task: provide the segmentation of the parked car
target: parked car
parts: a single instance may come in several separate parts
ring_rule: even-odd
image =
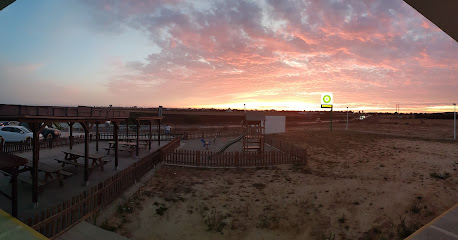
[[[48,139],[51,138],[56,138],[60,137],[61,133],[60,129],[52,128],[46,126],[40,133],[43,137]],[[30,130],[30,128],[28,124],[23,122],[21,122],[20,125],[21,126],[25,127]]]
[[[6,142],[12,142],[29,141],[33,139],[33,133],[28,129],[22,126],[13,126],[7,125],[9,126],[4,126],[0,127],[0,140],[2,139]],[[42,136],[40,133],[40,138],[42,138]]]

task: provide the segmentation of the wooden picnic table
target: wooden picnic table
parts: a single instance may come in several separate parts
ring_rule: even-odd
[[[133,142],[120,141],[119,140],[118,145],[123,146],[130,147],[134,147],[137,145],[135,144],[137,143]],[[114,142],[112,142],[112,148],[114,148]]]
[[[42,190],[44,186],[45,186],[55,181],[59,181],[60,186],[63,186],[63,176],[70,176],[73,174],[63,171],[62,167],[58,166],[59,165],[54,165],[41,162],[38,162],[38,171],[43,172],[44,172],[45,175],[44,180],[39,180],[39,184],[38,185],[40,190]],[[33,168],[33,161],[28,161],[24,166],[23,164],[22,169],[19,169],[19,172],[24,172],[29,171],[31,172]],[[19,180],[32,184],[32,179],[20,176],[19,176]]]
[[[66,163],[67,164],[71,164],[77,166],[84,167],[84,164],[78,162],[77,160],[81,158],[85,158],[85,154],[86,153],[73,150],[64,150],[66,151],[62,151],[65,155],[64,160],[58,159],[56,159],[57,161],[62,163],[62,167],[64,167]],[[105,164],[110,161],[104,159],[104,155],[94,154],[89,154],[88,157],[92,162],[89,168],[94,168],[100,166],[102,171],[104,170],[104,164]]]
[[[118,144],[119,146],[134,147],[136,146],[136,143],[135,142],[119,141]],[[146,146],[148,146],[149,145],[148,140],[140,140],[140,144]],[[115,142],[113,141],[109,141],[108,144],[109,144],[109,148],[114,148]]]
[[[118,145],[120,148],[117,150],[122,151],[126,151],[130,153],[131,156],[135,150],[136,144],[135,142],[130,142],[120,141],[119,140]],[[111,150],[115,150],[114,149],[115,142],[113,141],[109,141],[109,148],[105,148],[106,152],[107,150],[107,155],[109,154]]]

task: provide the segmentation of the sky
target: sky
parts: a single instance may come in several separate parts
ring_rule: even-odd
[[[188,108],[222,108],[243,109],[243,103],[249,109],[306,110],[320,110],[321,92],[332,92],[335,110],[353,110],[393,112],[399,103],[401,112],[440,112],[453,111],[453,103],[458,101],[458,43],[402,0],[352,0],[348,1],[328,0],[295,1],[261,0],[202,1],[160,0],[139,1],[89,0],[46,1],[18,0],[0,12],[0,104],[87,106],[122,106]]]

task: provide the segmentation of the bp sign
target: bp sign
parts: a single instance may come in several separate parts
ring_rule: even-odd
[[[331,108],[333,104],[333,94],[331,93],[322,93],[321,96],[321,104],[322,108]]]

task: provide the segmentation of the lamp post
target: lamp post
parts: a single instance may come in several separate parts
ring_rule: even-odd
[[[456,103],[453,103],[454,107],[454,140],[456,140]]]
[[[347,108],[347,119],[346,126],[346,130],[348,130],[348,106]]]

